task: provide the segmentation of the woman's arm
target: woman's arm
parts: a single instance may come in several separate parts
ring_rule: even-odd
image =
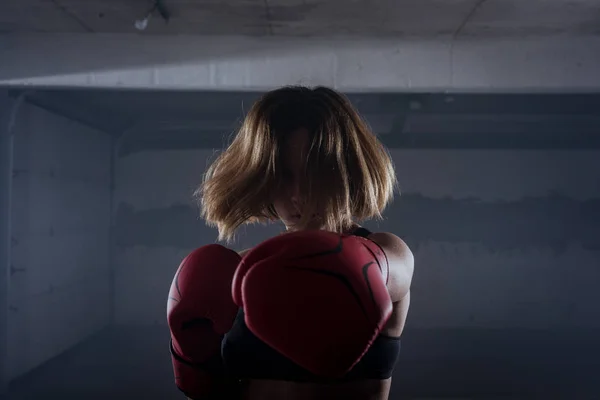
[[[413,254],[405,242],[397,236],[391,233],[384,232],[370,234],[368,238],[378,244],[384,252],[388,260],[389,270],[388,289],[393,303],[402,300],[409,293],[414,269],[414,258]]]

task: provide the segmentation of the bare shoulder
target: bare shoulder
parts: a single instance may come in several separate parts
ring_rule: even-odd
[[[246,249],[243,250],[239,251],[238,252],[238,253],[242,258],[252,249],[250,248]]]
[[[412,252],[408,246],[401,238],[394,234],[389,232],[375,232],[370,234],[368,238],[373,241],[377,243],[385,251],[388,256],[392,255],[392,256],[405,258],[405,261],[412,262],[413,258]]]
[[[404,298],[409,292],[413,274],[414,266],[414,257],[412,252],[405,242],[395,234],[387,232],[376,232],[371,234],[368,238],[378,244],[384,252],[388,260],[389,268],[389,273],[388,288],[393,301],[398,301]]]

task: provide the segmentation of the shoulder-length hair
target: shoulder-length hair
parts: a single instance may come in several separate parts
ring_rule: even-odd
[[[231,144],[216,159],[208,169],[196,194],[200,201],[201,215],[209,225],[218,227],[219,240],[231,240],[237,228],[242,224],[277,220],[278,216],[273,206],[274,197],[283,180],[280,164],[280,151],[288,135],[299,129],[306,129],[311,137],[302,188],[308,210],[319,210],[325,229],[342,233],[356,223],[373,218],[381,218],[383,210],[392,199],[397,183],[393,163],[389,154],[346,97],[334,90],[323,87],[310,88],[293,85],[268,92],[253,104]],[[303,212],[307,217],[311,212]],[[300,224],[309,222],[304,220]]]

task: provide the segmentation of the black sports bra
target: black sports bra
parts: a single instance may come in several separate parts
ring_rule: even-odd
[[[313,382],[324,381],[324,379],[304,369],[282,355],[255,336],[247,327],[244,320],[244,311],[240,309],[232,328],[225,336],[222,342],[221,353],[225,367],[232,376],[238,379],[264,379],[303,382]],[[400,338],[386,336],[380,334],[362,358],[341,380],[378,379],[387,379],[391,376],[400,352]],[[361,227],[353,231],[353,235],[364,237],[368,237],[371,232]]]

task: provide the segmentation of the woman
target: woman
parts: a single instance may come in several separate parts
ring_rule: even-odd
[[[391,302],[389,312],[378,329],[376,338],[367,347],[348,373],[335,379],[326,379],[302,368],[281,354],[310,353],[310,349],[276,351],[277,345],[265,344],[268,335],[245,315],[240,293],[235,299],[240,259],[224,248],[205,246],[186,258],[180,267],[172,288],[169,315],[172,337],[172,352],[178,385],[189,397],[199,399],[208,391],[218,397],[235,387],[236,395],[249,399],[307,399],[328,398],[388,399],[391,376],[399,351],[399,338],[405,325],[410,299],[410,287],[414,263],[411,251],[399,237],[387,232],[373,233],[359,226],[359,222],[372,218],[380,218],[383,210],[392,199],[396,181],[393,165],[389,155],[347,99],[339,93],[327,88],[285,87],[267,93],[253,105],[233,142],[211,165],[198,192],[203,218],[218,229],[220,240],[231,240],[237,228],[244,223],[282,221],[286,232],[295,232],[303,236],[326,230],[346,238],[362,237],[346,246],[372,248],[365,254],[385,253],[379,268],[385,294]],[[194,350],[198,342],[212,342],[212,353]],[[353,336],[356,326],[338,326],[339,335]],[[233,284],[234,302],[221,296]],[[184,325],[207,330],[202,334],[180,329]],[[307,235],[303,246],[322,239]],[[245,262],[255,254],[265,250],[250,250]],[[217,289],[215,274],[219,274],[222,287]],[[277,287],[272,287],[258,292],[272,293]],[[281,244],[271,245],[272,252],[277,252]],[[212,294],[198,299],[199,292]],[[215,343],[222,345],[222,352],[216,350]]]

